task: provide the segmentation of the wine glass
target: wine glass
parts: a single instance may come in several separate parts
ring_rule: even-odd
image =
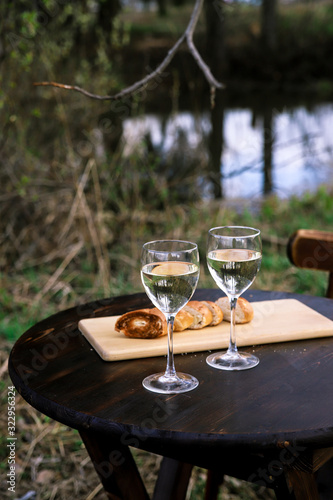
[[[242,370],[251,368],[259,364],[259,358],[249,353],[240,353],[237,348],[235,330],[235,311],[237,300],[241,294],[251,286],[260,268],[262,257],[262,248],[260,231],[254,228],[237,226],[226,226],[211,228],[208,233],[207,252],[207,260],[208,268],[214,280],[221,290],[225,292],[229,300],[231,309],[229,349],[223,353],[214,353],[208,356],[206,360],[208,364],[215,368],[227,370]]]
[[[199,382],[195,377],[182,373],[176,373],[174,364],[173,343],[173,328],[175,316],[190,299],[195,291],[199,277],[199,254],[197,245],[191,242],[175,240],[160,240],[144,243],[142,250],[141,261],[142,265],[141,272],[142,283],[148,296],[156,307],[165,315],[167,321],[168,335],[167,364],[165,372],[148,376],[142,382],[144,387],[153,392],[166,394],[187,392],[197,387]]]

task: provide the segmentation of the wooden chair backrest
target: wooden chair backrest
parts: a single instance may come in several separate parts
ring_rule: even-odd
[[[291,263],[300,268],[319,270],[329,272],[329,277],[328,286],[326,294],[327,297],[333,298],[333,233],[324,231],[300,229],[291,235],[288,241],[287,248],[287,254]]]

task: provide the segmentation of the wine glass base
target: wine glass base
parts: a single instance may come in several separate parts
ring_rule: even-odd
[[[255,356],[251,354],[244,352],[238,352],[235,354],[224,353],[218,352],[220,353],[213,353],[206,358],[207,365],[208,364],[214,368],[220,369],[222,370],[237,371],[249,369],[254,367],[259,364],[259,359]]]
[[[166,376],[165,373],[157,373],[147,377],[143,380],[142,385],[148,390],[156,393],[167,394],[171,394],[187,392],[192,390],[196,388],[199,384],[198,380],[194,377],[190,375],[182,373],[178,373],[174,376]]]

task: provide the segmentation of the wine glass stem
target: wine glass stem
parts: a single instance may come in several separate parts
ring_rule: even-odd
[[[228,354],[233,355],[237,355],[238,353],[236,342],[235,324],[236,316],[235,310],[236,310],[237,301],[237,297],[229,297],[231,314],[230,323],[230,339],[228,351]]]
[[[168,342],[167,361],[167,365],[165,373],[166,378],[167,377],[174,377],[176,376],[176,372],[174,364],[173,343],[173,330],[175,315],[171,314],[166,314],[167,323],[168,335]]]

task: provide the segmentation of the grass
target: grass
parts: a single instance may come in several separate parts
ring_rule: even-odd
[[[171,206],[164,210],[134,211],[113,216],[111,225],[101,221],[101,214],[93,213],[93,208],[87,213],[78,213],[69,229],[73,237],[84,239],[84,243],[77,246],[64,240],[62,246],[56,243],[58,228],[66,226],[72,205],[68,204],[68,210],[63,212],[63,221],[59,220],[54,227],[43,226],[43,240],[34,242],[37,246],[36,252],[40,253],[44,238],[51,242],[53,256],[49,254],[50,264],[40,263],[28,253],[29,241],[26,251],[21,244],[21,259],[24,264],[23,269],[18,272],[3,273],[0,292],[2,307],[0,315],[1,335],[11,341],[18,337],[25,329],[36,321],[57,311],[104,295],[118,295],[142,291],[139,273],[140,250],[142,242],[161,236],[194,240],[198,242],[201,255],[201,275],[199,286],[203,288],[215,286],[208,273],[205,261],[205,235],[208,228],[222,223],[250,225],[261,228],[263,237],[263,260],[262,267],[254,286],[263,289],[272,289],[290,292],[324,295],[328,276],[324,273],[296,269],[290,263],[286,254],[286,243],[290,235],[299,228],[313,228],[333,231],[332,195],[330,189],[322,188],[317,193],[304,195],[303,199],[293,198],[284,202],[273,196],[263,201],[259,212],[254,214],[245,206],[242,213],[229,208],[227,201]],[[110,245],[105,240],[110,229],[116,236]],[[50,213],[44,213],[46,219],[51,216],[53,205],[50,201]],[[24,227],[23,232],[30,228]]]

